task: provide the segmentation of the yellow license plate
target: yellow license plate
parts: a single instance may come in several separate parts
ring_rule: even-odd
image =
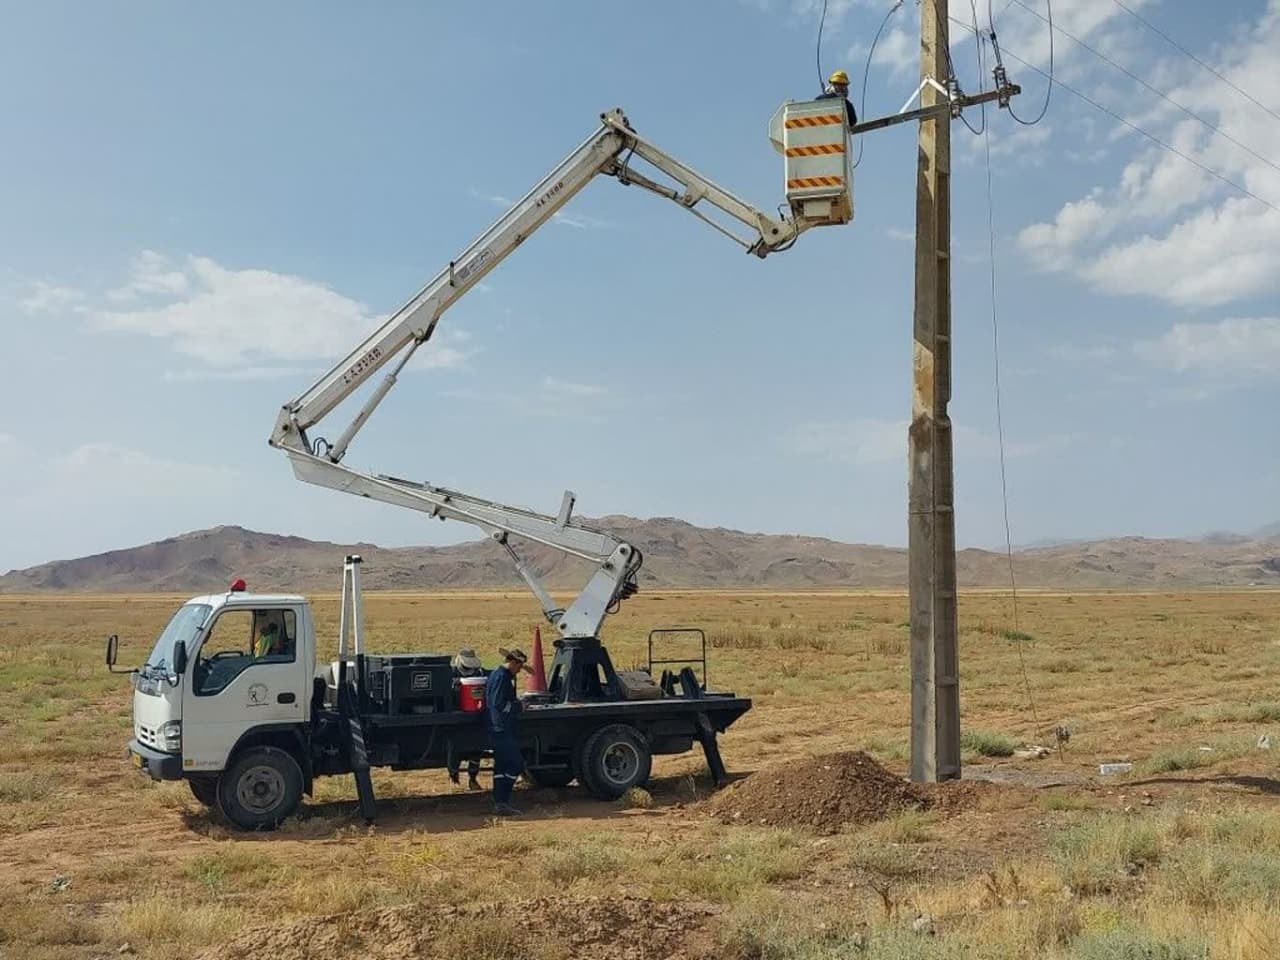
[[[135,753],[131,753],[131,762],[135,767],[140,768],[143,766],[143,762],[141,756]]]

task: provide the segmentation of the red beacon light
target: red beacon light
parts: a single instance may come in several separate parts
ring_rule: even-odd
[[[237,578],[231,583],[229,592],[245,592],[247,588],[246,581],[242,578]]]

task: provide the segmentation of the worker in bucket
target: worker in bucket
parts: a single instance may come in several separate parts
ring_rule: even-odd
[[[521,814],[510,802],[515,783],[523,771],[523,761],[517,731],[522,705],[516,694],[515,677],[520,671],[528,669],[526,653],[518,649],[506,650],[500,648],[499,652],[504,658],[504,662],[490,673],[486,687],[486,711],[494,759],[493,789],[494,811],[501,816],[515,816]]]
[[[454,678],[475,677],[484,677],[486,673],[479,658],[473,648],[462,648],[450,662]],[[480,767],[479,759],[473,757],[467,761],[468,790],[478,791],[482,788],[478,778]],[[459,784],[459,765],[455,759],[448,768],[448,775],[453,783]]]
[[[844,99],[848,123],[851,128],[857,124],[857,113],[849,98],[849,77],[846,71],[839,68],[830,75],[827,88],[815,99]]]

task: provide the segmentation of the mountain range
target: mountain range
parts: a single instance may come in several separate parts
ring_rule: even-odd
[[[0,593],[60,591],[197,593],[223,590],[234,577],[244,577],[255,592],[337,590],[343,557],[354,552],[364,557],[363,581],[371,589],[505,588],[521,585],[503,548],[487,539],[440,547],[381,547],[370,543],[336,544],[224,525],[124,549],[12,571],[0,577]],[[908,579],[906,549],[847,543],[810,536],[748,533],[731,529],[699,527],[677,519],[610,516],[588,522],[633,544],[645,554],[640,584],[660,587],[785,589],[902,588]],[[1263,585],[1280,587],[1280,523],[1250,535],[1214,534],[1195,540],[1124,537],[1092,541],[1067,541],[1015,550],[1014,567],[1020,586],[1056,588],[1172,588]],[[1005,552],[964,548],[957,557],[959,583],[967,587],[1001,587],[1010,581]],[[551,587],[580,587],[589,574],[587,565],[545,547],[529,546],[521,551]]]

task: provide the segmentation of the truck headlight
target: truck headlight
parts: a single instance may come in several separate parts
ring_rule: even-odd
[[[182,747],[182,727],[180,719],[164,723],[160,730],[160,737],[164,750],[173,753],[180,752]]]
[[[152,677],[140,673],[136,675],[135,684],[135,689],[143,695],[156,696],[160,695],[159,681]]]

